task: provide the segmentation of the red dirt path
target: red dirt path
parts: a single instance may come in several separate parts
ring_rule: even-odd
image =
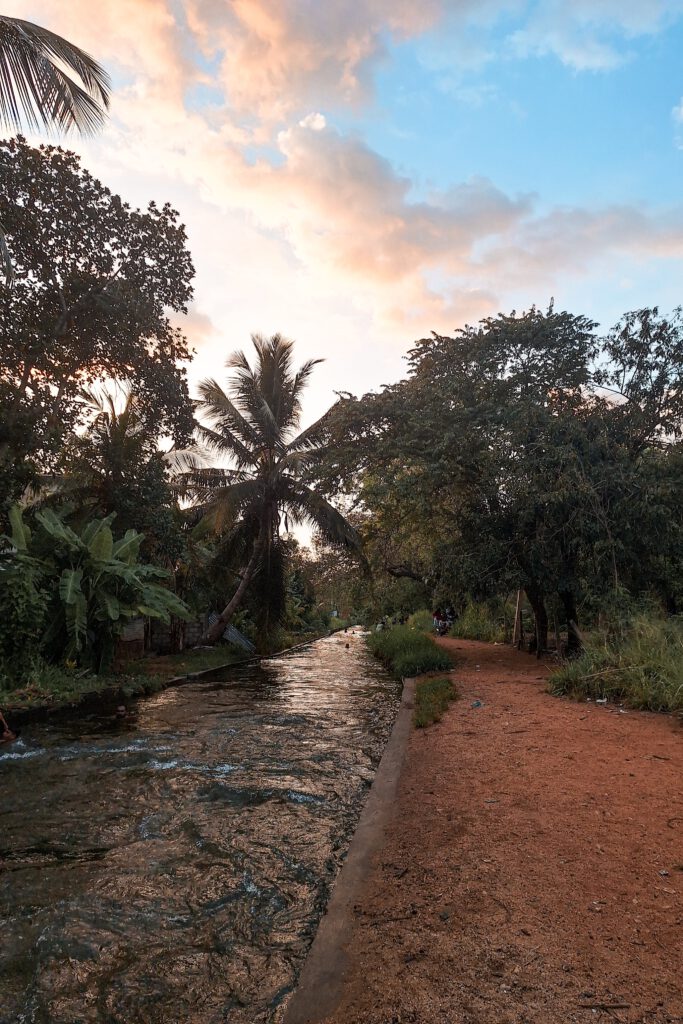
[[[440,725],[412,734],[393,822],[356,912],[349,979],[340,1008],[330,1020],[338,1024],[567,1024],[592,1021],[661,1024],[683,1021],[683,726],[673,718],[558,700],[544,692],[548,666],[507,647],[446,639],[442,643],[462,659],[454,674],[460,695]]]

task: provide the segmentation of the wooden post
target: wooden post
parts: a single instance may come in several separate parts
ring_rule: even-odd
[[[519,648],[523,645],[523,630],[521,606],[522,606],[522,590],[517,590],[517,596],[515,618],[512,643]]]

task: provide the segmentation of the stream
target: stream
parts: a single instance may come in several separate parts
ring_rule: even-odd
[[[193,682],[133,703],[126,719],[90,715],[28,726],[16,742],[0,747],[0,1017],[2,1024],[260,1024],[277,1021],[314,935],[398,710],[399,688],[370,658],[360,630],[334,635],[298,651],[256,665],[228,670],[226,681]]]

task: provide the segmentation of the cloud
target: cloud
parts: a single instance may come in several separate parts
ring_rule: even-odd
[[[7,11],[52,26],[115,66],[125,83],[116,89],[111,127],[98,141],[79,146],[108,183],[114,175],[137,203],[162,189],[202,229],[190,237],[200,270],[199,285],[212,292],[212,308],[201,293],[201,308],[214,324],[239,320],[241,330],[254,308],[269,321],[272,309],[315,307],[320,318],[332,307],[340,317],[359,317],[369,330],[445,330],[490,311],[521,290],[552,288],[567,275],[580,276],[615,259],[682,258],[683,212],[630,207],[539,210],[538,198],[508,195],[486,177],[474,176],[439,192],[423,193],[361,138],[334,128],[334,107],[362,103],[371,96],[373,75],[392,42],[443,30],[444,41],[461,26],[477,23],[482,32],[497,26],[503,12],[517,24],[516,45],[531,52],[551,52],[575,67],[608,67],[617,51],[614,41],[660,30],[682,8],[683,0],[586,0],[537,2],[454,0],[369,0],[362,4],[346,0],[186,0],[182,21],[170,0],[101,0],[94,18],[89,0],[6,0]],[[214,346],[210,326],[196,310],[187,325],[191,341],[205,354]],[[202,103],[193,89],[213,85],[211,101]]]
[[[683,13],[683,0],[570,0],[541,0],[532,6],[527,17],[510,36],[513,51],[520,57],[552,54],[569,66],[580,71],[610,71],[629,58],[628,42],[638,37],[657,34]]]

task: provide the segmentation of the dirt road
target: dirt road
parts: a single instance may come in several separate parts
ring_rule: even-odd
[[[683,726],[672,718],[558,700],[544,692],[548,668],[528,655],[505,647],[454,640],[443,641],[461,660],[455,674],[461,696],[438,727],[413,732],[393,822],[355,915],[350,977],[333,1024],[569,1024],[594,1021],[666,1024],[683,1019]]]

